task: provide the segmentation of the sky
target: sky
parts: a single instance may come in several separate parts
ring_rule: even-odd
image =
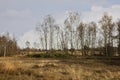
[[[37,40],[38,40],[38,36],[35,30],[37,23],[41,22],[45,16],[49,14],[53,16],[58,24],[62,24],[67,15],[67,12],[72,11],[80,13],[81,20],[84,22],[97,21],[99,21],[104,12],[108,12],[109,14],[113,16],[113,20],[116,21],[120,18],[120,0],[0,0],[0,33],[2,34],[8,32],[11,34],[15,34],[14,35],[18,41],[19,46],[21,47],[25,47],[25,43],[26,41],[30,41],[32,43]]]

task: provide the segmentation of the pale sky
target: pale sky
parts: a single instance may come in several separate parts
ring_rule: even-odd
[[[112,15],[114,20],[118,20],[116,19],[120,18],[120,0],[0,0],[0,33],[8,32],[17,36],[17,39],[20,46],[21,46],[25,45],[23,43],[28,40],[31,41],[35,41],[37,38],[36,34],[34,31],[36,24],[42,20],[43,20],[44,16],[49,14],[53,15],[53,16],[56,20],[58,24],[61,24],[64,20],[66,16],[68,11],[73,11],[77,12],[81,14],[81,20],[85,22],[96,21],[98,21],[104,12],[108,12],[111,16]]]

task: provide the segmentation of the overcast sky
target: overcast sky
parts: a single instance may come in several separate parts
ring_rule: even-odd
[[[23,43],[28,40],[32,42],[34,42],[37,38],[36,34],[34,31],[35,28],[37,23],[41,21],[44,17],[46,15],[50,14],[54,16],[58,23],[62,23],[66,16],[68,11],[73,11],[77,12],[81,14],[81,18],[84,22],[97,21],[98,21],[104,12],[108,12],[111,16],[112,15],[114,20],[118,20],[116,19],[120,18],[120,0],[0,0],[0,33],[8,32],[17,36],[18,41],[20,46],[21,46],[25,45]]]

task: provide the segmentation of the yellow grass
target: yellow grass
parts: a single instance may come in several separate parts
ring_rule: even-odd
[[[17,58],[10,59],[4,58],[6,59],[1,59],[0,66],[0,80],[120,80],[120,66],[116,65],[110,65],[100,62],[98,62],[94,60],[63,60],[61,63],[61,60],[57,60],[39,59],[15,59]]]
[[[0,64],[0,70],[5,73],[9,73],[13,72],[17,70],[15,64],[14,63],[9,61],[6,61]]]

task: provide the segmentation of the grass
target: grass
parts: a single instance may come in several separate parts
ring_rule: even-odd
[[[102,62],[98,60],[90,59],[56,59],[48,59],[24,58],[16,58],[13,57],[9,58],[0,58],[0,80],[120,80],[120,65],[114,65],[106,64],[107,62],[106,60],[106,63]],[[108,62],[109,63],[109,60]]]
[[[15,57],[0,58],[0,77],[1,75],[0,80],[27,80],[25,79],[34,80],[119,80],[120,78],[120,67],[119,63],[120,59],[118,58],[116,58],[112,60],[106,59],[108,58],[95,57],[91,58],[93,57],[77,58],[76,60],[76,56],[74,56],[70,54],[52,53],[53,54],[47,53],[45,54],[29,54],[24,57],[25,58],[21,57],[23,56],[14,58]],[[40,59],[41,58],[43,59]]]

